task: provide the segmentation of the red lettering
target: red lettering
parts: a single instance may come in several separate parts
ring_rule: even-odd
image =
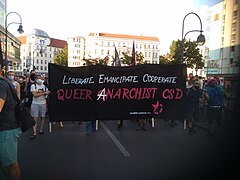
[[[124,98],[129,99],[128,93],[129,95],[129,90],[127,88],[123,88],[123,94],[122,99],[126,99]]]
[[[121,88],[119,88],[113,98],[118,97],[118,99],[121,99]]]
[[[58,100],[64,101],[64,90],[63,89],[59,89],[58,91],[57,89],[57,96]]]
[[[65,96],[66,99],[70,99],[72,96],[72,89],[66,89]]]
[[[181,89],[177,88],[176,89],[176,95],[175,99],[181,99],[183,97],[183,93]]]
[[[90,100],[93,101],[92,96],[91,98],[92,91],[87,89],[86,90],[86,100]]]

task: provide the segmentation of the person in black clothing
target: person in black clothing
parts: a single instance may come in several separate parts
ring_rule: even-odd
[[[33,96],[30,90],[31,89],[31,85],[35,83],[35,78],[36,74],[35,70],[31,70],[29,77],[26,79],[25,88],[26,95],[25,102],[25,106],[30,110],[32,102]]]
[[[200,84],[198,79],[195,79],[194,78],[192,87],[190,87],[187,91],[187,114],[188,112],[187,120],[189,131],[189,135],[191,135],[196,131],[193,128],[193,121],[199,121],[200,119],[200,113],[199,108],[200,110],[199,104],[200,100],[203,96],[203,92],[202,89],[199,88]]]
[[[20,99],[22,103],[23,101],[24,100],[26,95],[25,88],[25,80],[23,76],[19,76],[18,82],[20,85]]]
[[[15,107],[17,103],[15,100],[9,85],[12,85],[10,81],[7,83],[5,78],[1,77],[0,78],[0,132],[0,167],[9,179],[20,179],[20,168],[17,159],[18,139],[20,136],[22,132],[21,130],[18,122],[15,115]],[[1,68],[0,70],[0,77],[1,75]]]

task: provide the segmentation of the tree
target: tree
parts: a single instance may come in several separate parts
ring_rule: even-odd
[[[59,50],[58,50],[56,55],[54,59],[54,63],[59,65],[66,66],[68,65],[68,49],[66,45],[64,48],[65,49]]]
[[[121,62],[124,64],[130,65],[131,64],[131,60],[132,56],[129,56],[127,52],[122,52],[123,56],[123,57],[120,58]],[[147,62],[143,60],[144,58],[143,54],[141,53],[143,52],[138,53],[137,51],[136,53],[136,60],[137,64],[146,64]]]
[[[106,57],[105,57],[102,59],[97,58],[93,59],[92,58],[86,59],[84,57],[83,61],[85,61],[84,65],[86,65],[86,66],[99,64],[106,65],[108,64],[109,58],[107,55]]]
[[[192,41],[186,41],[184,42],[183,55],[183,63],[186,63],[187,67],[192,68],[198,69],[202,69],[204,66],[204,60],[202,54],[200,54],[200,51],[196,42]],[[175,51],[173,51],[174,64],[175,63],[182,63],[181,55],[182,55],[181,41],[179,39],[176,43]]]

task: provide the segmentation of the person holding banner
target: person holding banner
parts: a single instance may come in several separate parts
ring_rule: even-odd
[[[31,85],[31,91],[33,95],[33,98],[31,108],[31,114],[36,122],[36,123],[33,127],[33,135],[29,137],[31,138],[29,139],[35,139],[37,134],[36,132],[38,116],[40,115],[41,120],[40,125],[39,133],[40,135],[44,134],[43,129],[45,121],[46,109],[46,96],[49,95],[50,91],[48,89],[43,83],[43,81],[41,75],[36,75],[35,78],[35,83]]]
[[[92,120],[88,121],[86,121],[86,134],[87,136],[92,135],[92,134],[96,129],[96,121],[94,120],[90,121]]]

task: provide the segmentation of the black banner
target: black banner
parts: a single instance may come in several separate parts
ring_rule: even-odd
[[[50,121],[74,121],[97,120],[121,120],[145,118],[151,117],[173,119],[184,119],[186,116],[186,70],[185,65],[181,64],[177,65],[160,65],[150,64],[125,67],[115,67],[111,66],[95,65],[83,67],[66,67],[53,64],[49,64],[49,88],[51,91],[49,105],[49,113]]]

